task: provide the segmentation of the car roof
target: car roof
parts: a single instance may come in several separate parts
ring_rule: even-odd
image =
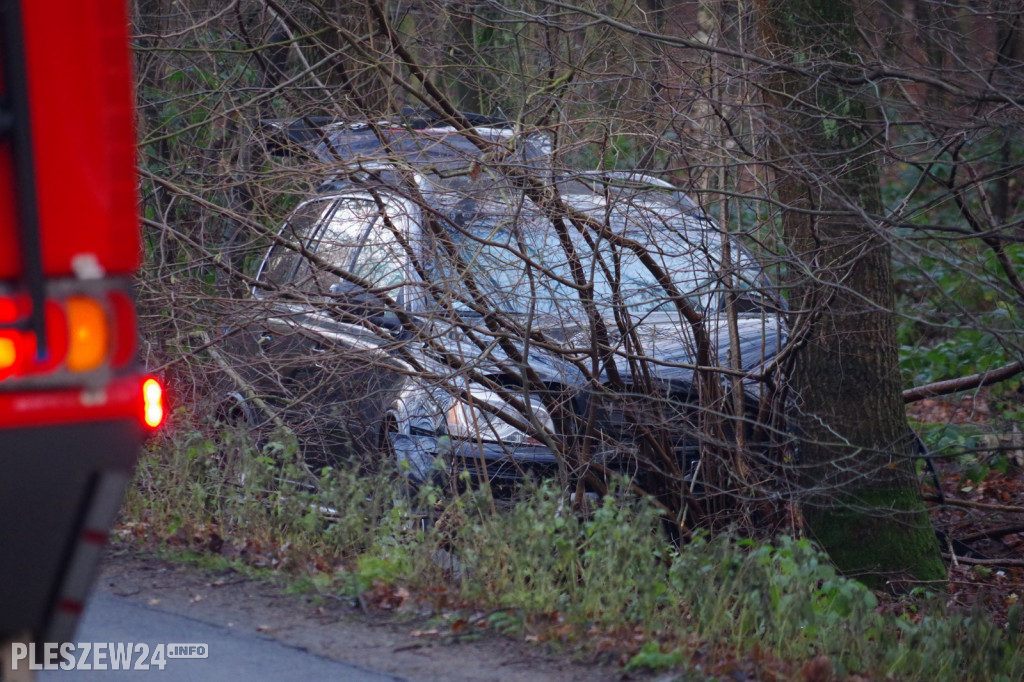
[[[445,125],[424,125],[422,121],[416,121],[421,125],[411,125],[404,121],[341,121],[309,117],[292,120],[265,120],[261,124],[272,152],[283,154],[303,153],[322,163],[352,165],[400,161],[415,166],[467,166],[480,159],[487,150],[481,149],[456,128]],[[546,132],[520,133],[513,125],[496,123],[492,125],[477,125],[471,129],[476,137],[513,153],[512,160],[536,167],[550,166],[551,142]]]
[[[636,171],[579,171],[554,173],[552,161],[552,143],[549,134],[542,132],[524,133],[506,121],[475,114],[461,114],[472,126],[473,136],[504,153],[491,155],[476,145],[465,132],[438,122],[438,117],[430,112],[406,109],[394,120],[367,121],[338,120],[321,117],[263,121],[262,125],[277,151],[288,154],[299,152],[323,166],[318,193],[322,195],[357,190],[395,191],[409,181],[400,177],[402,170],[412,170],[420,175],[415,181],[429,204],[444,205],[462,197],[481,196],[507,183],[478,169],[493,164],[514,164],[533,168],[555,183],[561,195],[604,197],[612,201],[658,205],[698,219],[707,219],[706,214],[683,192],[664,180]]]

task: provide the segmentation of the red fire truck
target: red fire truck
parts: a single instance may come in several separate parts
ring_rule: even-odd
[[[137,214],[133,93],[125,0],[1,0],[0,5],[2,74],[0,78],[0,641],[65,642],[72,637],[105,542],[145,436],[163,420],[160,384],[141,373],[136,360],[136,315],[131,282],[141,256]]]

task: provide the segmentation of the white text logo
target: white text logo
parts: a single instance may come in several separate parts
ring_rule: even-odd
[[[147,643],[46,643],[39,645],[32,643],[12,643],[10,660],[13,671],[25,666],[30,670],[137,670],[164,669],[167,659],[180,658],[209,658],[209,645],[204,643],[170,644],[157,644],[151,648]]]
[[[209,654],[209,649],[207,644],[166,644],[166,651],[167,658],[207,658]]]

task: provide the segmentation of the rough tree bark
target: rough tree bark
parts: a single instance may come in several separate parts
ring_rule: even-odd
[[[764,81],[770,133],[768,147],[789,257],[787,283],[792,310],[792,335],[802,343],[789,368],[788,379],[794,398],[794,427],[800,439],[798,459],[805,497],[801,500],[806,529],[827,551],[841,570],[875,587],[887,584],[897,592],[907,588],[909,580],[944,580],[946,573],[913,469],[914,445],[901,398],[890,251],[886,234],[870,217],[880,215],[881,199],[871,120],[875,113],[868,90],[858,90],[855,59],[855,4],[822,0],[758,0],[759,30],[764,51],[783,66]]]

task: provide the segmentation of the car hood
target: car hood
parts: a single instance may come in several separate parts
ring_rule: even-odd
[[[590,383],[586,377],[593,365],[590,331],[580,323],[536,318],[529,323],[530,330],[543,338],[530,342],[514,335],[506,336],[503,346],[477,319],[467,331],[448,324],[424,325],[424,331],[432,329],[429,345],[403,335],[385,337],[358,325],[341,322],[325,313],[305,306],[278,306],[279,320],[328,341],[352,348],[361,348],[369,353],[390,355],[394,361],[403,364],[403,356],[426,370],[443,376],[455,371],[471,370],[481,375],[498,377],[519,374],[520,366],[505,348],[525,359],[532,371],[546,384],[582,388]],[[606,321],[613,360],[619,376],[627,385],[631,383],[632,369],[639,361],[648,377],[664,384],[674,392],[685,391],[694,384],[696,349],[692,328],[671,314],[654,313],[632,321],[627,335],[620,333],[613,320]],[[737,316],[736,329],[740,357],[739,368],[753,374],[777,353],[785,341],[786,331],[777,315],[745,313]],[[712,353],[718,367],[737,368],[733,359],[726,315],[719,314],[707,317],[704,323],[713,347]],[[599,380],[604,384],[610,380],[607,366],[600,370]],[[757,381],[751,379],[744,382],[748,392],[756,392]],[[510,316],[523,329],[527,321]]]
[[[631,383],[632,369],[639,359],[651,378],[669,385],[675,390],[684,390],[694,383],[696,349],[692,329],[674,316],[666,314],[651,314],[633,322],[626,335],[621,334],[613,321],[606,321],[615,366],[621,379],[627,384]],[[584,371],[592,366],[590,331],[577,324],[539,320],[530,326],[558,349],[549,351],[542,343],[531,343],[518,339],[509,341],[515,352],[523,356],[542,381],[579,387],[586,383]],[[777,316],[766,314],[742,314],[737,316],[736,332],[738,341],[739,369],[752,373],[777,354],[785,339],[785,330]],[[484,374],[505,374],[516,371],[517,366],[501,346],[484,332],[474,335],[484,342],[484,349],[460,333],[447,334],[439,339],[446,352]],[[722,314],[705,320],[705,327],[711,340],[715,365],[726,368],[737,368],[731,358],[732,348],[726,316]],[[609,382],[609,370],[601,369],[601,383]]]

